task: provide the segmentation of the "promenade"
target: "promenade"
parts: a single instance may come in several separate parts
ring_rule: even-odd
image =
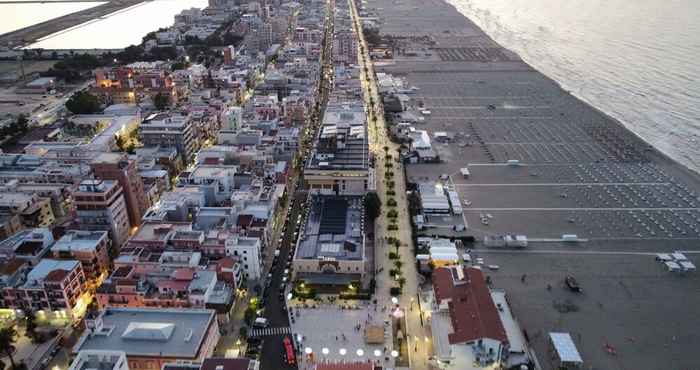
[[[365,40],[354,0],[350,0],[351,10],[360,44],[364,46],[364,53],[359,54],[361,74],[360,78],[365,92],[365,106],[368,111],[370,150],[374,156],[377,184],[377,192],[382,202],[382,212],[375,222],[375,260],[381,271],[376,276],[376,298],[378,302],[391,302],[390,288],[398,285],[389,274],[393,261],[389,259],[389,253],[395,249],[386,242],[389,237],[399,240],[400,245],[398,249],[400,258],[403,264],[403,275],[406,280],[398,305],[405,311],[407,330],[406,336],[409,367],[415,370],[428,369],[428,360],[432,353],[430,328],[426,321],[422,321],[416,300],[420,289],[413,251],[413,242],[411,236],[410,214],[408,212],[403,164],[398,161],[392,162],[394,172],[396,209],[399,210],[398,231],[388,231],[388,212],[385,177],[386,152],[398,159],[399,146],[389,140],[386,134],[386,124],[380,97],[378,91],[374,66],[368,55],[369,48]],[[374,111],[370,106],[370,100],[376,102]]]
[[[646,143],[612,118],[582,101],[500,45],[444,0],[376,0],[365,3],[367,13],[379,20],[380,35],[392,45],[393,59],[375,61],[374,70],[403,79],[412,104],[430,112],[414,125],[416,130],[426,130],[431,140],[438,131],[449,138],[444,142],[432,141],[432,147],[441,163],[406,164],[408,183],[439,182],[458,193],[467,227],[466,234],[475,236],[477,242],[468,246],[473,258],[482,257],[485,265],[500,266],[486,272],[496,288],[504,288],[516,318],[527,333],[543,370],[556,368],[548,353],[547,332],[556,331],[571,332],[588,368],[627,369],[694,368],[691,341],[679,339],[696,337],[694,329],[700,322],[694,312],[698,274],[669,274],[653,257],[653,253],[700,250],[700,178]],[[524,234],[532,241],[525,250],[492,250],[481,243],[485,235]],[[575,296],[566,290],[563,280],[567,274],[574,275],[584,288],[584,294]],[[369,138],[382,143],[383,114],[378,114]],[[427,235],[454,236],[453,229],[432,227],[423,232]],[[563,234],[576,234],[582,241],[577,243],[560,242]],[[561,312],[559,302],[572,302],[577,312]],[[402,171],[396,169],[397,194],[406,194],[399,187]],[[374,102],[379,100],[373,78],[369,78]],[[409,253],[402,253],[403,265],[413,264]],[[411,283],[407,282],[403,296],[411,293]],[[460,174],[465,166],[471,172],[467,178]],[[562,253],[571,249],[596,253]],[[604,348],[615,347],[614,357]],[[384,167],[378,156],[378,171]]]

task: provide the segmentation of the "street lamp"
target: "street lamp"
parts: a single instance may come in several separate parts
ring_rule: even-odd
[[[309,355],[313,352],[312,348],[308,347],[305,348],[305,352],[308,356]]]
[[[357,349],[356,353],[358,357],[360,357],[364,356],[364,350],[362,349]]]
[[[377,349],[375,349],[373,353],[375,357],[380,357],[382,353],[381,350]]]
[[[399,352],[395,350],[392,350],[391,353],[390,353],[393,358],[395,358],[399,356]]]
[[[347,350],[345,348],[341,348],[339,351],[339,353],[341,356],[345,356],[347,354]]]
[[[325,347],[323,348],[322,349],[322,353],[324,356],[329,354],[329,349]]]

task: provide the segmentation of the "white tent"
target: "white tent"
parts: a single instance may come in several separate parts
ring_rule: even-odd
[[[569,333],[564,333],[550,332],[550,339],[562,366],[567,365],[580,365],[584,363]]]

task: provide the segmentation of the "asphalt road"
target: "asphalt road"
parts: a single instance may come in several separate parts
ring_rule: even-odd
[[[290,326],[289,320],[287,315],[284,289],[281,285],[284,271],[293,254],[293,248],[295,241],[294,234],[297,230],[296,221],[303,210],[307,192],[300,191],[295,193],[294,197],[291,202],[291,209],[285,222],[286,226],[282,242],[279,248],[280,252],[271,271],[272,277],[264,292],[265,310],[264,316],[268,321],[268,328],[286,328]],[[284,350],[282,342],[284,335],[277,334],[260,337],[264,340],[260,357],[262,370],[287,369],[296,369],[296,366],[288,366],[284,360]]]
[[[281,286],[284,270],[290,267],[286,264],[291,261],[296,240],[294,235],[297,230],[297,220],[305,208],[307,194],[304,189],[303,170],[301,168],[297,178],[291,185],[295,189],[294,195],[290,201],[290,208],[287,214],[284,231],[282,235],[282,242],[279,246],[280,253],[272,267],[271,272],[272,276],[263,293],[265,311],[264,316],[268,321],[268,328],[288,328],[290,324],[286,309],[286,299],[283,286]],[[332,40],[333,32],[332,13],[328,12],[326,16],[327,24],[322,57],[323,65],[321,79],[319,86],[319,106],[307,123],[307,128],[311,130],[304,138],[299,156],[303,164],[308,156],[311,143],[318,127],[318,123],[323,115],[331,88],[332,68],[330,61]],[[296,369],[296,365],[286,364],[283,337],[291,334],[277,334],[262,337],[263,341],[260,358],[261,370]],[[334,3],[332,0],[328,5],[330,9],[334,9]],[[298,357],[299,350],[295,348]]]

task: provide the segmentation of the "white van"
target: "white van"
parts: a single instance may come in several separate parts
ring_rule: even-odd
[[[268,321],[266,318],[258,317],[260,318],[256,318],[253,325],[255,327],[261,327],[263,328],[268,326]]]

